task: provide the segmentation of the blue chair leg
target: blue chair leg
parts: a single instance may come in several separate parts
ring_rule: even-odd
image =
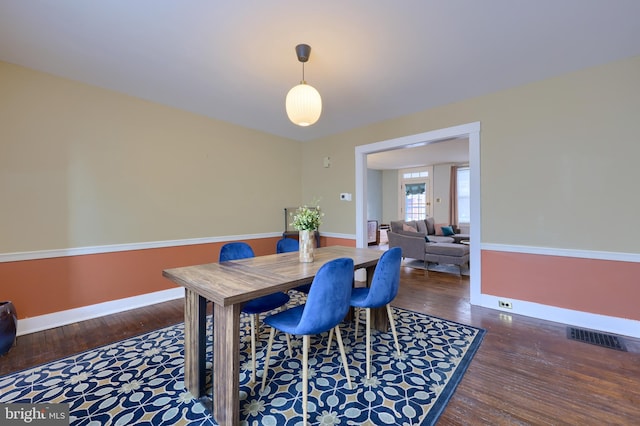
[[[308,425],[308,356],[310,335],[303,335],[303,361],[302,365],[303,413],[303,425]],[[352,385],[347,362],[346,354],[338,325],[330,330],[335,330],[336,337],[340,350],[343,366],[348,384],[348,388],[352,390]],[[272,348],[274,338],[276,329],[272,328],[270,333],[265,361],[262,383],[261,392],[264,391]]]
[[[371,333],[370,329],[371,319],[371,308],[365,308],[366,312],[366,333],[365,337],[366,351],[366,375],[367,379],[371,379]],[[401,356],[401,352],[393,315],[393,312],[390,304],[386,304],[386,309],[395,344],[395,346],[398,356]],[[360,308],[356,308],[355,313],[355,329],[354,340],[357,339],[359,323]],[[329,355],[330,346],[332,341],[333,329],[329,332],[326,354]]]
[[[388,316],[390,323],[391,328],[395,343],[396,349],[399,357],[400,355],[401,357],[401,352],[400,348],[396,329],[395,325],[395,321],[393,315],[393,311],[389,303],[386,306]]]

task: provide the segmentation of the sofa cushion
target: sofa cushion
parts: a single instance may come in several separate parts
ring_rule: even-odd
[[[426,223],[424,220],[418,220],[420,221],[416,221],[417,228],[417,232],[419,232],[425,234],[425,235],[428,234],[428,231]]]
[[[430,242],[441,243],[454,243],[455,241],[454,237],[449,237],[434,235],[429,235],[429,238]]]
[[[425,251],[426,253],[442,255],[453,256],[464,256],[469,254],[469,246],[460,244],[450,243],[434,243],[425,245]]]
[[[400,220],[396,221],[390,221],[390,228],[392,232],[400,233],[402,230],[402,226],[403,228],[404,221]]]
[[[427,217],[425,220],[425,221],[427,228],[427,234],[430,235],[435,235],[435,222],[433,217]]]

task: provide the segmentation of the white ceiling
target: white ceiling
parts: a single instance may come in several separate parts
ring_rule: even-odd
[[[306,141],[413,112],[618,59],[640,55],[640,0],[406,0],[400,1],[364,0],[295,1],[291,0],[93,0],[0,0],[0,60],[154,101],[284,137]],[[284,108],[285,95],[301,78],[301,66],[293,50],[299,42],[312,45],[311,57],[305,68],[306,81],[318,89],[323,98],[323,114],[317,124],[303,129],[288,122]]]
[[[451,139],[416,147],[405,148],[371,154],[367,154],[367,169],[389,170],[422,166],[428,166],[437,164],[452,163],[461,164],[469,162],[469,143],[468,138],[460,138],[456,139]]]

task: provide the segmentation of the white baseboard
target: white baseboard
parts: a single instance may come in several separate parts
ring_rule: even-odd
[[[77,322],[100,317],[133,309],[184,297],[184,287],[177,287],[170,289],[136,296],[82,307],[18,320],[17,334],[18,336],[53,328]]]
[[[640,321],[596,314],[578,311],[530,302],[483,294],[482,293],[480,301],[480,306],[496,310],[510,314],[517,314],[578,327],[632,337],[636,338],[640,338]],[[498,304],[499,300],[512,303],[512,309],[500,308]]]

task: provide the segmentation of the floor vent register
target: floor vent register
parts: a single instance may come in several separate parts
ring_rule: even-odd
[[[626,352],[627,350],[622,339],[616,336],[599,332],[571,327],[567,327],[567,337],[572,340],[575,340],[608,348]]]

